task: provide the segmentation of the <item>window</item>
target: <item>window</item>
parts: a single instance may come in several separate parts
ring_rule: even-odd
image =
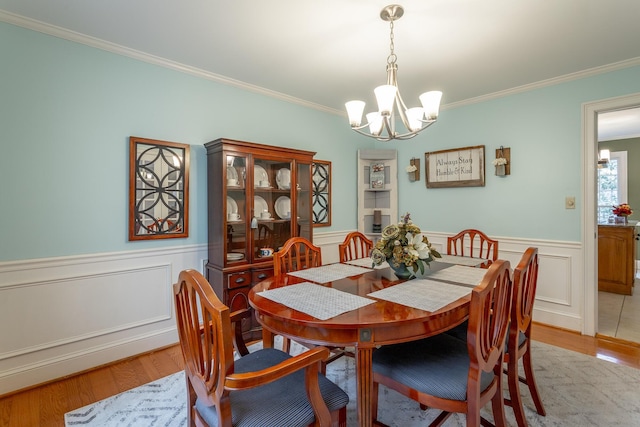
[[[597,169],[598,175],[598,205],[597,218],[599,223],[607,223],[609,218],[612,214],[612,207],[621,203],[627,203],[627,151],[621,151],[619,152],[611,152],[610,162],[605,167]]]

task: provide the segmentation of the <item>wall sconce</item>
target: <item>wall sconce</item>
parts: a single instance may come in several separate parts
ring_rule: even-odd
[[[420,179],[420,159],[416,158],[411,158],[410,161],[409,166],[406,167],[406,172],[408,173],[409,179],[412,182],[419,181]]]
[[[496,159],[492,161],[495,168],[495,176],[503,176],[510,175],[510,148],[505,148],[501,145],[500,148],[496,149]]]
[[[608,166],[610,159],[610,150],[608,149],[603,149],[598,152],[598,168],[603,168],[608,167]]]

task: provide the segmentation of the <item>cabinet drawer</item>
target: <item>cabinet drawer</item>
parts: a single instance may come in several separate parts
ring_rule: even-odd
[[[266,268],[264,269],[256,270],[252,272],[252,284],[256,284],[260,282],[269,278],[273,277],[274,273],[274,269],[272,268]]]
[[[251,272],[247,271],[242,272],[232,273],[227,276],[227,288],[232,289],[240,287],[249,286],[251,283]]]

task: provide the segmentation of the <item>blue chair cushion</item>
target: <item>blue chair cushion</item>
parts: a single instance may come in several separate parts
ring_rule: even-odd
[[[457,326],[453,328],[446,331],[445,334],[449,335],[464,341],[466,342],[467,339],[468,321],[464,321],[464,322]]]
[[[470,362],[466,343],[447,334],[441,334],[433,337],[417,341],[382,347],[373,352],[373,369],[375,373],[381,374],[420,392],[445,399],[462,401],[466,400],[469,366]],[[491,383],[494,377],[493,373],[487,373],[483,372],[481,376],[481,390],[484,391]]]
[[[274,426],[291,427],[298,426],[303,427],[313,423],[315,416],[306,395],[304,371],[299,371],[271,383],[251,389],[230,392],[232,411],[232,425],[239,427],[255,427]],[[286,353],[276,349],[269,348],[255,351],[235,361],[235,372],[240,373],[261,370],[275,365],[291,357]],[[347,405],[349,398],[344,391],[321,374],[319,383],[321,392],[330,412],[339,409]],[[216,406],[208,406],[198,398],[196,402],[196,409],[206,422],[211,426],[218,426]]]
[[[466,342],[467,337],[468,321],[466,321],[461,324],[451,329],[446,331],[445,334],[449,335]],[[518,348],[526,341],[526,336],[521,332],[519,332],[518,343]],[[505,343],[505,352],[508,352],[509,335],[507,332]]]

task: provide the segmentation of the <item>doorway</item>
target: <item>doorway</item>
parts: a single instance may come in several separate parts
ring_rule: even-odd
[[[638,206],[638,200],[629,198],[630,191],[639,189],[637,180],[631,179],[632,185],[628,187],[627,159],[630,152],[635,159],[638,154],[636,140],[626,139],[623,134],[622,139],[600,140],[598,144],[599,153],[608,152],[608,156],[600,156],[597,170],[598,180],[597,190],[598,208],[597,216],[598,224],[611,224],[606,226],[597,225],[599,232],[604,230],[608,237],[604,238],[605,245],[608,249],[613,241],[625,236],[630,237],[633,247],[638,246],[633,238],[635,234],[635,227],[627,232],[614,226],[615,218],[612,212],[612,207],[624,203],[630,203],[634,206]],[[604,285],[599,282],[598,301],[598,334],[632,342],[640,342],[640,292],[636,292],[632,295],[622,294],[609,283]],[[602,248],[598,249],[598,265],[607,269],[605,276],[624,274],[626,267],[612,267],[612,262],[623,254],[616,251],[616,255],[612,256],[610,250],[602,254]],[[598,244],[603,244],[603,237],[599,236]],[[630,263],[635,267],[636,261],[634,256]],[[599,271],[598,276],[602,276],[603,272]],[[630,247],[623,244],[623,248]],[[640,126],[640,117],[637,122]],[[619,273],[614,273],[612,268]],[[632,139],[635,135],[629,135]],[[610,115],[616,113],[606,113]]]
[[[583,185],[584,197],[583,214],[584,276],[585,282],[584,305],[585,309],[584,314],[583,334],[593,336],[599,331],[598,316],[597,256],[597,190],[596,181],[598,142],[598,115],[602,113],[633,108],[640,106],[640,93],[627,96],[589,103],[583,105],[583,147],[582,151],[583,165]]]

